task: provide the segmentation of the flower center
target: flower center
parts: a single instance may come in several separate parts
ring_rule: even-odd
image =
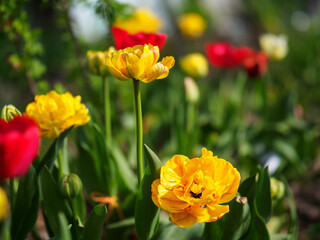
[[[203,190],[204,192],[204,187],[202,185],[197,183],[198,182],[194,182],[191,187],[190,189],[190,193],[193,198],[200,198],[202,195]]]

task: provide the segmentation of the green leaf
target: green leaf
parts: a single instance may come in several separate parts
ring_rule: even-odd
[[[254,175],[245,180],[240,186],[239,189],[240,194],[244,197],[244,196],[248,198],[248,201],[250,208],[251,217],[250,226],[248,230],[245,235],[240,238],[243,240],[257,240],[255,239],[264,240],[269,240],[269,234],[264,221],[260,215],[258,213],[256,206],[256,197],[257,189],[256,176]]]
[[[250,210],[249,204],[241,204],[234,200],[229,204],[230,209],[229,213],[225,214],[221,219],[215,222],[210,223],[206,223],[204,233],[201,239],[228,240],[237,240],[241,238],[245,234],[249,228],[251,219]]]
[[[273,144],[275,149],[287,159],[288,159],[295,168],[298,174],[303,175],[306,171],[307,167],[306,166],[301,159],[298,154],[294,147],[288,143],[282,140],[275,140]]]
[[[137,197],[135,211],[135,222],[136,232],[140,239],[145,240],[150,239],[156,231],[159,223],[159,216],[160,210],[153,202],[151,196],[151,186],[154,180],[160,177],[160,169],[162,165],[161,161],[153,151],[145,144],[145,150],[148,161],[148,165],[145,171],[144,175]]]
[[[71,234],[69,229],[67,220],[63,213],[59,213],[58,215],[59,223],[58,227],[58,231],[56,235],[52,240],[72,240]]]
[[[131,170],[128,162],[121,151],[118,146],[113,143],[112,147],[109,146],[109,150],[110,150],[115,163],[116,164],[118,176],[121,181],[125,186],[128,189],[132,192],[136,192],[137,186],[137,180],[136,176],[132,170]]]
[[[245,240],[258,240],[256,239],[263,240],[268,240],[270,239],[268,231],[265,223],[263,219],[259,215],[256,209],[256,204],[254,201],[253,206],[250,206],[251,214],[251,221],[249,229],[245,235],[240,239]]]
[[[54,234],[57,234],[59,227],[58,223],[59,219],[58,213],[63,212],[69,221],[70,223],[72,218],[72,212],[68,201],[61,196],[56,182],[46,166],[42,170],[40,176],[40,181],[41,191],[43,199],[43,210],[50,228]]]
[[[162,166],[162,163],[158,156],[145,144],[144,144],[146,155],[151,172],[152,175],[155,179],[160,178],[160,170]]]
[[[74,206],[76,214],[80,219],[81,222],[85,222],[84,221],[86,214],[86,206],[84,198],[82,194],[80,194],[75,198],[73,200]]]
[[[176,225],[170,223],[170,224],[165,227],[164,228],[155,239],[160,240],[187,240],[187,239],[192,240],[200,240],[204,230],[204,224],[202,223],[198,223],[193,226],[189,228],[183,228]]]
[[[37,218],[40,201],[39,189],[38,184],[36,173],[33,167],[31,166],[27,174],[21,179],[20,178],[19,186],[15,203],[12,215],[11,226],[11,233],[12,239],[25,239],[29,231],[31,230],[35,223]]]
[[[11,240],[10,229],[10,220],[8,217],[4,222],[0,223],[0,239],[3,240]]]
[[[259,214],[264,220],[267,224],[271,216],[272,206],[271,194],[270,185],[270,177],[268,169],[268,167],[267,166],[264,170],[260,169],[257,171],[259,171],[259,175],[257,185],[256,206],[257,210]]]
[[[43,168],[45,166],[47,166],[50,170],[55,160],[56,159],[60,149],[65,139],[72,129],[74,127],[70,127],[70,128],[64,131],[52,144],[44,156],[40,164],[37,169],[37,171],[38,175]]]
[[[135,221],[134,217],[129,217],[131,218],[127,218],[118,222],[112,223],[107,225],[107,229],[109,230],[113,229],[124,228],[134,226],[135,222]]]
[[[290,237],[287,239],[290,240],[298,240],[299,235],[298,232],[298,217],[295,203],[293,194],[288,183],[287,182],[285,178],[281,178],[281,180],[285,183],[286,189],[286,193],[288,198],[288,202],[290,214],[290,221],[288,230],[288,234],[290,234]]]
[[[103,227],[104,222],[107,214],[107,211],[106,206],[96,205],[92,210],[85,224],[82,235],[81,240],[100,240],[101,238]]]

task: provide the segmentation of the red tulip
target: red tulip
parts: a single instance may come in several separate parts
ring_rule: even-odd
[[[249,55],[254,51],[246,47],[243,47],[237,48],[227,43],[223,42],[218,42],[216,43],[211,43],[206,45],[206,54],[210,63],[214,66],[223,68],[232,67],[236,67],[241,65],[243,61],[243,59],[247,57]]]
[[[267,62],[268,60],[266,54],[263,52],[253,52],[251,55],[246,57],[243,61],[243,65],[245,68],[249,77],[254,78],[260,77],[262,75],[266,72],[267,68]]]
[[[0,179],[18,177],[26,173],[29,169],[30,165],[36,157],[38,153],[40,142],[40,132],[38,127],[34,120],[28,117],[24,116],[18,116],[11,121],[7,122],[0,118]]]
[[[158,34],[148,33],[142,33],[142,32],[134,34],[130,34],[126,31],[117,27],[112,26],[112,32],[114,39],[115,43],[115,47],[118,49],[123,49],[128,47],[132,47],[136,45],[152,44],[154,46],[158,46],[160,50],[161,50],[165,43],[167,38],[167,35],[162,33]]]

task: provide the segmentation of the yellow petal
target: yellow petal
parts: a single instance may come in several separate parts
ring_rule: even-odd
[[[168,190],[165,188],[160,184],[158,186],[158,201],[162,209],[163,209],[169,212],[180,212],[182,211],[190,205],[186,202],[181,200],[170,190]]]
[[[161,208],[160,204],[158,200],[158,196],[159,192],[158,191],[158,187],[160,183],[160,179],[156,179],[152,184],[151,189],[152,195],[152,199],[155,205],[159,208]]]
[[[159,58],[159,50],[158,46],[152,46],[150,43],[149,45],[145,44],[143,50],[143,52],[140,59],[144,64],[146,71],[152,67],[154,65],[155,65]]]
[[[114,65],[112,60],[113,54],[108,56],[107,56],[106,60],[106,64],[110,73],[116,78],[120,80],[128,80],[132,78],[127,76],[126,76],[123,74],[122,74],[121,70],[123,70],[123,68],[119,69]]]
[[[174,66],[175,62],[174,58],[170,56],[168,57],[166,57],[162,59],[161,63],[165,68],[163,72],[160,76],[157,77],[157,79],[162,79],[168,76],[169,72],[169,68],[170,69]]]
[[[170,189],[171,189],[179,184],[181,180],[183,173],[183,169],[185,164],[189,159],[186,157],[182,155],[174,155],[161,169],[160,175],[161,183],[165,188]]]
[[[129,74],[135,79],[139,79],[139,77],[143,74],[145,70],[145,66],[144,62],[140,60],[138,56],[132,53],[127,53],[126,56],[126,64]]]
[[[213,222],[219,220],[224,214],[229,212],[229,206],[227,205],[223,205],[214,204],[210,205],[196,206],[191,207],[188,211],[189,213],[197,218],[196,222]]]
[[[227,192],[222,195],[219,201],[219,203],[225,203],[231,201],[236,195],[239,187],[240,179],[240,175],[238,171],[234,168],[233,171],[234,175],[234,179],[230,187]]]
[[[170,213],[169,218],[169,219],[172,223],[184,228],[188,228],[193,226],[196,222],[196,217],[190,214],[189,214],[187,210],[184,211],[179,213]]]

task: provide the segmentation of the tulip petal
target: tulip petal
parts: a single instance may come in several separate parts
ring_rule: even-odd
[[[145,66],[144,62],[140,60],[138,56],[133,54],[134,53],[127,53],[126,56],[126,64],[128,71],[132,78],[137,79],[144,73],[145,69],[146,66]]]
[[[181,200],[170,190],[168,190],[165,188],[160,184],[159,186],[158,184],[158,201],[162,209],[163,209],[169,212],[180,212],[184,209],[189,206],[189,203],[186,202]]]
[[[151,189],[152,195],[152,199],[155,205],[159,208],[161,208],[160,204],[158,200],[158,196],[159,192],[158,191],[158,187],[160,183],[160,179],[156,179],[152,184]]]
[[[108,67],[109,72],[118,79],[123,81],[128,80],[132,78],[129,74],[127,70],[126,66],[123,62],[123,60],[122,53],[116,52],[109,55],[107,56],[106,60],[106,64]]]
[[[185,211],[177,213],[170,213],[169,218],[169,219],[172,223],[184,228],[188,228],[193,226],[196,222],[197,218],[191,214],[190,215],[186,209]]]
[[[197,222],[213,222],[218,220],[223,217],[223,215],[229,212],[229,206],[227,205],[223,205],[213,204],[211,206],[210,204],[203,206],[191,207],[189,211],[189,213],[197,217]]]
[[[230,201],[236,196],[239,186],[240,180],[240,176],[239,172],[235,169],[233,170],[234,178],[234,179],[230,187],[227,192],[222,195],[219,201],[219,203],[225,203]]]

